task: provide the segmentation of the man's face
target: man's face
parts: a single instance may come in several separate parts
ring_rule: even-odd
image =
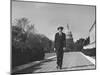
[[[60,32],[62,32],[62,29],[57,30]]]

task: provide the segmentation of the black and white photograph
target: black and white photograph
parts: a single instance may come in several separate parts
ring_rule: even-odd
[[[28,74],[42,73],[59,72],[79,71],[81,70],[96,70],[96,6],[94,5],[87,5],[75,4],[59,3],[45,2],[29,1],[11,0],[11,17],[10,15],[11,21],[11,73],[12,75],[16,75],[21,74],[19,75]]]

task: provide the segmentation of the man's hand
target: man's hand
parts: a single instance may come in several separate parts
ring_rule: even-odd
[[[56,48],[54,48],[54,51],[56,51]]]
[[[63,47],[64,52],[66,49],[66,47]]]

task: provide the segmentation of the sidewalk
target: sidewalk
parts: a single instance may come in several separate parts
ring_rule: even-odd
[[[18,66],[12,70],[12,73],[14,73],[21,70],[25,69],[29,67],[38,65],[39,64],[47,61],[51,59],[56,58],[56,56],[52,56],[50,57],[49,57],[45,59],[40,61],[36,61],[26,64]]]
[[[96,60],[95,59],[82,53],[81,53],[84,57],[88,59],[89,61],[95,65],[96,63],[95,64]]]

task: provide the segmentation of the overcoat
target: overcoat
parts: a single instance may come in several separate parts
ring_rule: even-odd
[[[55,50],[59,50],[59,48],[67,47],[66,46],[66,37],[65,33],[64,34],[63,31],[61,36],[59,33],[57,33],[55,35],[54,47],[57,49]]]

